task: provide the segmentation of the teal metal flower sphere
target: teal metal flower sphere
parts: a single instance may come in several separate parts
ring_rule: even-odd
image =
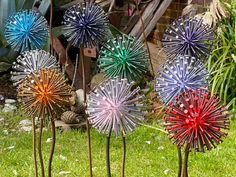
[[[129,82],[130,81],[136,81],[143,77],[143,74],[147,72],[148,70],[148,53],[146,49],[142,43],[133,37],[125,35],[123,35],[109,40],[105,43],[104,43],[99,52],[98,62],[99,67],[101,70],[101,72],[104,72],[106,77],[109,78],[119,77],[120,78],[127,78]]]
[[[21,52],[26,51],[37,49],[41,49],[47,41],[48,37],[48,25],[46,19],[39,13],[35,11],[31,10],[24,10],[26,11],[21,11],[9,17],[6,24],[5,31],[5,37],[7,41],[14,50],[17,51]]]

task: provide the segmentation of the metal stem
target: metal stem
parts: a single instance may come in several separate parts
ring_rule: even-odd
[[[125,135],[122,131],[122,138],[123,152],[122,164],[122,168],[121,177],[125,177],[125,167],[126,153],[126,146]]]
[[[34,165],[35,177],[38,177],[38,171],[37,160],[37,156],[36,152],[37,154],[36,145],[36,132],[35,121],[35,117],[33,117],[32,120],[32,124],[33,138],[33,143],[32,141],[33,145],[32,143],[33,147],[33,153]]]
[[[187,143],[185,150],[184,163],[183,161],[182,175],[181,177],[188,177],[188,163],[189,151],[190,153],[189,149],[190,145],[188,144]]]
[[[55,150],[56,138],[56,133],[55,122],[53,118],[52,118],[51,122],[52,140],[50,155],[49,159],[48,168],[48,177],[51,177],[52,165],[53,155]]]
[[[110,139],[111,131],[108,136],[107,134],[106,150],[106,159],[107,173],[107,177],[111,177],[110,161]]]
[[[181,148],[179,147],[177,147],[178,155],[178,177],[181,177],[182,169],[182,159]]]
[[[43,124],[43,119],[41,116],[40,121],[40,125],[39,134],[38,149],[39,159],[41,167],[41,169],[42,177],[45,177],[44,165],[42,151],[42,138]]]
[[[89,161],[89,165],[90,177],[94,176],[93,175],[92,172],[92,156],[91,143],[90,128],[89,122],[87,118],[86,118],[87,134],[88,149]],[[86,97],[86,86],[85,73],[84,60],[84,56],[83,49],[81,46],[80,51],[80,56],[82,67],[83,83],[84,99],[84,105],[86,105],[87,98]]]

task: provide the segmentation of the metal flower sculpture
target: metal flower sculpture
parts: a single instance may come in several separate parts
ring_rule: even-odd
[[[129,82],[130,81],[136,81],[143,77],[143,74],[147,72],[148,70],[148,53],[146,49],[142,43],[133,37],[125,35],[121,35],[123,36],[118,36],[115,38],[109,40],[105,43],[104,43],[99,52],[98,63],[99,61],[99,67],[103,73],[104,72],[105,72],[105,76],[109,78],[119,77],[122,78],[127,78]]]
[[[167,115],[164,120],[165,120],[165,125],[170,137],[179,148],[185,145],[185,155],[183,165],[179,165],[180,169],[179,172],[179,176],[184,177],[188,177],[188,158],[190,150],[193,149],[197,151],[205,152],[205,149],[210,150],[221,142],[221,138],[227,135],[224,131],[225,129],[229,129],[230,122],[226,107],[222,106],[218,97],[214,96],[211,97],[207,91],[200,89],[194,91],[192,90],[187,91],[177,96],[176,101],[173,101],[168,107],[167,111]]]
[[[53,116],[62,110],[65,106],[69,104],[69,99],[71,96],[71,86],[67,85],[64,76],[61,72],[56,69],[41,69],[39,72],[28,75],[22,84],[20,84],[18,91],[18,97],[21,103],[24,110],[31,116],[38,117]]]
[[[155,88],[162,102],[166,103],[167,104],[173,100],[177,95],[189,89],[207,88],[208,84],[207,82],[209,75],[208,71],[205,67],[200,61],[193,57],[188,56],[184,55],[186,56],[177,56],[174,61],[169,61],[164,65],[163,69],[158,72],[159,76],[156,79],[156,83]]]
[[[64,34],[72,45],[78,47],[91,47],[95,46],[100,42],[104,40],[104,37],[106,37],[109,31],[108,22],[108,18],[106,14],[102,8],[98,5],[91,3],[85,2],[87,3],[81,3],[73,6],[66,10],[64,17],[64,23],[65,27],[64,28]]]
[[[110,135],[113,130],[116,138],[121,130],[122,136],[123,147],[122,170],[121,177],[124,177],[125,169],[126,147],[125,139],[125,135],[127,131],[133,131],[139,124],[143,119],[142,106],[140,103],[144,96],[138,95],[139,87],[131,91],[133,84],[128,82],[127,79],[114,78],[109,80],[105,81],[89,94],[86,111],[88,115],[88,119],[91,123],[99,132],[107,134],[106,157],[107,171],[107,176],[111,177],[110,162],[110,147]]]
[[[200,151],[204,152],[205,147],[210,150],[214,147],[221,142],[221,137],[225,137],[227,134],[222,131],[224,129],[229,129],[229,117],[227,113],[226,114],[227,109],[221,104],[218,97],[214,96],[211,97],[207,91],[200,89],[194,91],[192,90],[183,93],[176,98],[176,103],[171,103],[168,108],[167,112],[167,116],[165,119],[166,129],[172,137],[169,138],[174,139],[174,143],[178,146],[182,146],[185,144],[190,144],[190,148],[192,148],[196,151]]]
[[[166,31],[164,35],[163,42],[164,49],[169,53],[167,54],[174,56],[179,54],[182,55],[188,55],[193,56],[198,58],[207,57],[210,53],[213,45],[214,37],[214,31],[206,24],[204,24],[202,19],[193,18],[189,17],[180,17],[180,18],[174,21]]]
[[[88,97],[87,108],[86,112],[87,112],[89,116],[88,118],[92,125],[94,127],[99,130],[99,132],[105,133],[109,134],[113,130],[116,137],[117,135],[118,137],[119,131],[125,132],[134,130],[137,125],[139,125],[139,122],[143,120],[143,114],[141,110],[142,105],[137,103],[143,99],[143,96],[137,95],[140,89],[137,88],[131,91],[133,84],[128,82],[127,79],[122,79],[114,78],[116,79],[111,79],[104,82],[98,87],[90,93]]]
[[[56,118],[57,114],[61,112],[65,107],[69,105],[69,100],[72,96],[71,91],[71,86],[67,85],[63,74],[59,70],[55,69],[44,69],[44,68],[39,71],[32,73],[26,77],[23,83],[21,83],[18,89],[18,96],[19,100],[22,104],[22,108],[24,109],[26,113],[32,117],[33,127],[34,125],[34,117],[40,117],[40,124],[38,145],[38,149],[39,157],[41,168],[42,176],[45,176],[44,168],[44,164],[42,152],[42,135],[43,123],[47,117],[51,121],[52,133],[52,142],[49,160],[48,167],[48,176],[51,176],[52,162],[55,147],[56,135],[55,124],[54,119]],[[33,128],[34,136],[34,148],[35,150],[35,139],[36,137],[35,132],[35,128]],[[34,159],[36,164],[36,152],[34,151]]]
[[[32,51],[27,51],[25,52],[16,59],[16,62],[13,63],[13,70],[15,70],[11,72],[12,76],[11,78],[14,83],[14,85],[19,85],[25,77],[33,72],[36,72],[43,68],[47,69],[54,68],[59,68],[59,65],[55,57],[51,55],[47,52],[42,50],[30,50]]]
[[[48,25],[46,19],[39,13],[35,11],[31,10],[24,10],[26,11],[21,11],[9,17],[6,24],[5,32],[5,36],[7,41],[15,51],[17,51],[21,52],[36,49],[41,49],[44,45],[46,42],[48,38]]]

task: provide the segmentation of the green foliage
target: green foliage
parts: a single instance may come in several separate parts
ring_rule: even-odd
[[[227,106],[235,112],[236,104],[236,75],[235,77],[236,71],[236,9],[236,3],[226,4],[227,11],[228,11],[230,15],[227,19],[223,19],[219,25],[217,33],[218,35],[216,46],[211,55],[208,61],[208,68],[212,76],[211,83],[211,94],[218,94]]]

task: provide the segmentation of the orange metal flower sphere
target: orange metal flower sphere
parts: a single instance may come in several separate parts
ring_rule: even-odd
[[[33,73],[27,76],[23,83],[19,86],[18,95],[19,100],[22,104],[23,109],[31,116],[35,116],[40,117],[47,115],[48,116],[52,116],[56,114],[62,110],[65,106],[69,105],[69,100],[71,96],[71,86],[67,85],[63,74],[59,71],[55,69],[43,69],[37,73]]]

